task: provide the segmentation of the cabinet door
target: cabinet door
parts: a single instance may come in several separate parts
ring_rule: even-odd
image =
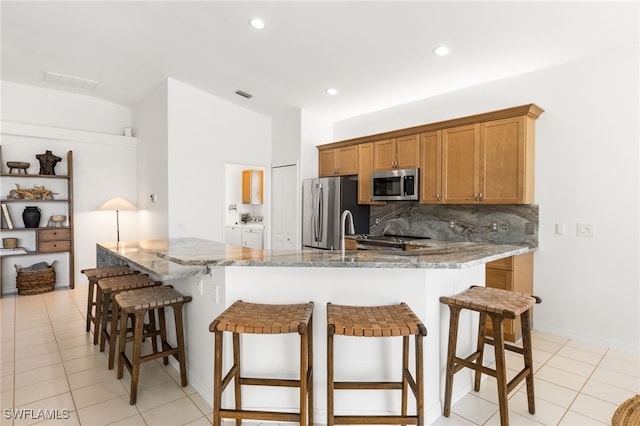
[[[481,124],[480,166],[480,176],[479,189],[481,202],[492,204],[511,204],[532,202],[532,195],[525,193],[526,158],[525,133],[525,116],[493,121]],[[526,196],[531,196],[530,202]]]
[[[442,161],[443,173],[443,203],[458,204],[475,203],[479,193],[478,185],[479,177],[479,125],[467,125],[443,130],[443,157]]]
[[[372,197],[372,189],[371,187],[372,183],[371,176],[374,169],[373,165],[374,161],[374,143],[358,144],[358,204],[372,204],[371,195]]]
[[[428,132],[421,135],[420,174],[420,202],[427,204],[437,204],[441,202],[442,184],[442,174],[441,170],[442,164],[442,131]]]
[[[395,150],[396,148],[395,139],[390,139],[374,142],[374,171],[393,170],[395,163]]]
[[[335,176],[337,171],[337,149],[331,149],[319,151],[319,160],[318,173],[320,177]]]
[[[255,249],[263,249],[263,232],[258,230],[248,229],[242,229],[242,246]]]
[[[240,246],[242,245],[242,237],[241,233],[242,231],[240,227],[227,226],[225,229],[225,243],[228,244]]]
[[[396,138],[395,168],[401,169],[410,168],[418,168],[420,165],[420,134],[419,134]]]
[[[513,272],[505,270],[489,268],[487,266],[486,271],[486,287],[505,289],[508,290],[513,290]],[[503,320],[503,326],[504,338],[509,341],[515,341],[520,338],[521,333],[520,328],[520,323],[519,318],[515,320]],[[492,324],[490,318],[487,319],[487,333],[492,333]]]
[[[356,175],[358,172],[358,149],[356,145],[346,147],[337,149],[337,170],[338,174],[342,176],[349,175]]]

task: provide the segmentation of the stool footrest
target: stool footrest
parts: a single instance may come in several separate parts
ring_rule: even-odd
[[[402,389],[402,382],[334,382],[334,389],[339,390],[395,390]]]
[[[280,387],[300,387],[300,380],[290,379],[284,379],[262,378],[254,378],[240,377],[240,384],[243,385],[271,386]]]
[[[265,411],[243,410],[234,410],[220,409],[220,417],[225,418],[243,419],[262,420],[277,420],[293,422],[300,422],[300,415],[296,413],[275,412]]]
[[[397,416],[373,415],[369,416],[363,415],[355,415],[351,416],[347,415],[343,415],[339,416],[334,416],[334,423],[337,424],[418,424],[418,420],[417,416]]]
[[[462,368],[466,367],[471,369],[496,378],[497,374],[496,371],[482,365],[478,365],[475,361],[477,358],[477,353],[465,359],[457,357],[455,357],[454,360],[455,365],[454,374],[461,370]],[[474,360],[470,360],[471,357]]]
[[[524,379],[530,374],[531,370],[531,368],[526,367],[520,371],[517,375],[508,382],[507,387],[507,393],[509,393]]]

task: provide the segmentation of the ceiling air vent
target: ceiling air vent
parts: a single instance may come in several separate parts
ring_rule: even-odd
[[[57,73],[49,72],[45,72],[44,81],[50,83],[70,87],[82,89],[90,91],[94,91],[99,83],[98,81]]]
[[[240,96],[244,97],[248,99],[252,98],[252,95],[248,93],[244,92],[240,90],[237,90],[235,93]]]

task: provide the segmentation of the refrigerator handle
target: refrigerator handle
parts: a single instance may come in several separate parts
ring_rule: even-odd
[[[316,230],[317,241],[322,241],[323,221],[323,188],[320,184],[318,195],[318,207],[317,211],[318,215],[318,221],[316,225],[317,231]]]

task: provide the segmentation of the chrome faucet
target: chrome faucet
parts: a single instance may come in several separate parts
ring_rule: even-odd
[[[344,210],[341,217],[341,247],[342,257],[345,253],[345,220],[348,216],[349,220],[348,225],[348,231],[347,229],[348,234],[354,234],[355,232],[353,218],[352,213],[348,210]]]

